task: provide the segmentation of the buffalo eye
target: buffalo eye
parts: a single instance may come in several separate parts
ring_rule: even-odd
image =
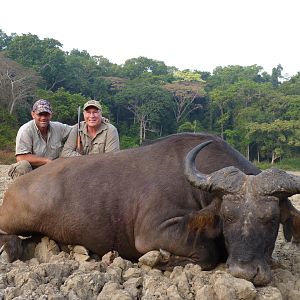
[[[273,216],[271,217],[262,217],[258,219],[262,222],[262,223],[267,225],[268,224],[272,225],[277,223],[280,220],[277,217]]]

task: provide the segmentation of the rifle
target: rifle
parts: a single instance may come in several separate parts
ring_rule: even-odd
[[[77,122],[77,150],[80,154],[81,152],[81,145],[80,130],[80,122],[81,112],[81,108],[79,105],[78,109]]]

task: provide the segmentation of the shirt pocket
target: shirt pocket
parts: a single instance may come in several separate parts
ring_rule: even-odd
[[[104,142],[95,142],[93,145],[91,153],[95,154],[99,153],[103,153],[104,152],[104,148],[105,146]]]
[[[54,159],[58,158],[61,152],[62,148],[62,143],[60,142],[56,142],[58,143],[51,144],[49,147],[49,152],[51,152],[47,155],[52,159]]]

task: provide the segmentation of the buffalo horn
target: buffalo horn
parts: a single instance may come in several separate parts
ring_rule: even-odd
[[[264,181],[261,181],[260,187],[266,195],[272,195],[280,197],[281,196],[288,197],[300,193],[300,176],[292,175],[294,174],[289,174],[282,170],[273,168],[274,169],[269,169],[257,175],[258,178],[262,177]]]
[[[193,186],[198,188],[209,192],[213,192],[220,196],[230,193],[234,193],[238,192],[243,185],[246,179],[246,175],[240,170],[233,166],[225,167],[210,174],[206,175],[197,170],[195,162],[196,157],[199,151],[205,147],[213,141],[207,141],[193,148],[187,155],[185,161],[185,169],[184,173],[187,179]]]
[[[191,150],[187,155],[185,159],[185,168],[184,173],[187,179],[192,185],[196,187],[207,191],[211,191],[212,185],[209,183],[208,176],[198,171],[196,167],[195,161],[196,157],[200,150],[201,150],[212,142],[212,140],[209,140],[198,145]]]

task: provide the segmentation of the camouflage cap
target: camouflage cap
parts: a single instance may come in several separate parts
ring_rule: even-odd
[[[39,100],[38,100],[33,104],[32,111],[38,114],[44,112],[50,113],[51,114],[53,113],[51,105],[48,100],[41,99]]]
[[[100,103],[98,102],[100,101],[94,100],[90,100],[86,102],[83,107],[83,110],[85,110],[89,107],[91,106],[95,107],[101,111],[102,111],[102,108]]]

